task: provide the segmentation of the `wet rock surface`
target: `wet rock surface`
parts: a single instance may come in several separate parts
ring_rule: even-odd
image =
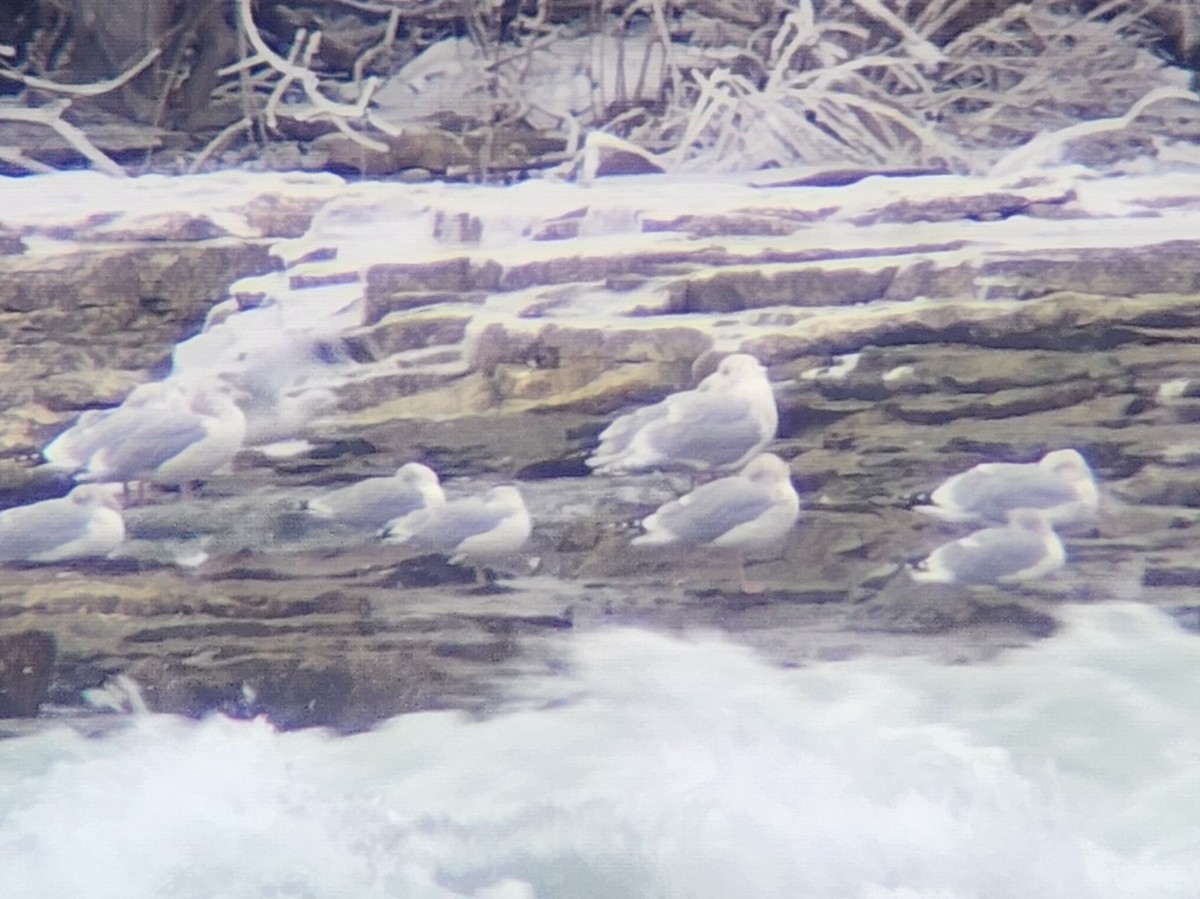
[[[52,634],[40,631],[25,631],[0,637],[0,718],[29,717],[35,715],[42,703],[46,701],[55,665],[56,646]]]
[[[433,708],[485,709],[513,678],[558,662],[564,632],[607,625],[721,629],[789,665],[875,652],[927,654],[949,662],[972,662],[1054,632],[1057,604],[1131,598],[1173,609],[1190,608],[1200,576],[1200,442],[1193,397],[1159,395],[1164,382],[1192,377],[1198,366],[1200,256],[1178,239],[1109,250],[1003,242],[1009,216],[1029,216],[1028,228],[1080,230],[1086,213],[1059,184],[1000,191],[959,185],[959,201],[859,199],[797,190],[792,208],[753,199],[720,211],[633,216],[595,200],[557,240],[530,226],[514,244],[488,244],[489,217],[462,218],[459,198],[430,199],[418,222],[443,251],[433,259],[362,260],[321,230],[322,217],[360,185],[307,201],[257,199],[246,208],[291,210],[275,219],[258,214],[250,237],[209,211],[172,221],[167,246],[135,222],[115,222],[125,239],[107,243],[80,225],[57,237],[56,253],[16,253],[2,278],[0,500],[4,507],[64,492],[67,486],[35,467],[37,452],[83,408],[117,402],[132,385],[164,372],[173,344],[189,336],[240,277],[280,270],[298,291],[358,283],[363,318],[337,341],[348,371],[337,389],[338,411],[307,423],[308,451],[284,459],[250,448],[192,499],[163,495],[125,512],[129,539],[116,558],[63,566],[7,566],[0,581],[0,635],[51,634],[58,650],[47,695],[53,708],[79,707],[82,694],[122,672],[136,680],[154,710],[269,716],[281,726],[327,725],[355,730],[396,712]],[[696,383],[726,351],[752,352],[769,366],[781,415],[773,451],[790,462],[803,513],[785,544],[748,568],[762,593],[740,593],[733,559],[711,549],[631,550],[637,521],[690,486],[674,475],[590,476],[582,460],[613,413]],[[972,588],[911,583],[903,563],[969,531],[911,511],[913,497],[981,461],[1031,461],[1062,446],[1079,449],[1104,485],[1098,518],[1065,532],[1069,565],[1049,579],[1016,587]],[[301,510],[305,498],[416,459],[436,468],[453,496],[516,478],[536,523],[532,541],[479,588],[470,569],[380,543],[373,534],[313,520]],[[919,227],[935,206],[950,223],[971,222],[956,241]],[[586,238],[590,218],[632,223],[619,241]],[[803,236],[811,246],[784,248],[747,237],[735,220],[761,234]],[[12,227],[35,246],[46,233]],[[833,230],[822,244],[808,216]],[[404,195],[383,185],[377,206]],[[196,220],[226,223],[215,237]],[[1182,201],[1155,214],[1184,214]]]

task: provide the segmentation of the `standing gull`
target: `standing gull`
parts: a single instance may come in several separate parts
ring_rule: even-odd
[[[1047,453],[1038,463],[984,463],[949,479],[930,495],[930,504],[914,507],[919,511],[950,521],[1001,522],[1015,509],[1036,509],[1053,525],[1077,522],[1096,512],[1099,506],[1099,492],[1088,462],[1074,449],[1065,449]]]
[[[94,556],[106,556],[120,546],[126,534],[119,503],[110,488],[98,485],[82,485],[74,488],[67,496],[7,509],[0,513],[0,561],[55,562]]]
[[[246,426],[245,417],[230,395],[230,387],[217,383],[196,387],[190,393],[187,405],[145,410],[120,434],[115,435],[92,452],[83,471],[76,475],[76,480],[106,483],[116,482],[149,481],[156,484],[186,486],[192,481],[206,477],[230,462],[242,446]]]
[[[1042,514],[1034,510],[1017,510],[1010,515],[1008,524],[978,531],[958,540],[943,545],[909,569],[914,581],[973,584],[1014,583],[1041,578],[1065,565],[1065,549],[1050,523]]]
[[[776,455],[767,453],[754,457],[740,473],[704,484],[678,499],[664,505],[641,523],[646,532],[632,541],[633,545],[656,546],[673,544],[708,545],[735,549],[738,553],[740,584],[743,592],[751,592],[752,586],[746,581],[743,551],[777,543],[793,526],[799,515],[799,498],[792,484],[788,465]]]
[[[513,485],[502,485],[490,489],[480,496],[466,498],[427,507],[389,522],[382,535],[385,540],[410,546],[421,550],[448,555],[453,564],[466,559],[475,566],[476,581],[482,585],[486,581],[480,564],[514,553],[523,545],[531,534],[532,523],[520,492]]]
[[[751,355],[739,354],[729,356],[694,389],[673,394],[658,403],[618,417],[600,435],[598,446],[586,463],[599,474],[658,469],[679,469],[700,471],[736,469],[758,453],[776,436],[779,415],[765,368]]]
[[[141,422],[166,410],[186,407],[188,400],[187,392],[174,381],[157,381],[140,384],[130,392],[118,407],[106,409],[93,409],[81,413],[72,426],[60,434],[43,449],[46,467],[72,473],[86,468],[92,455],[107,444],[121,438]]]
[[[346,487],[331,491],[306,503],[306,510],[315,517],[339,522],[352,527],[379,528],[392,521],[421,509],[445,503],[444,495],[437,474],[427,466],[417,463],[407,463],[399,468],[393,476],[369,478]]]

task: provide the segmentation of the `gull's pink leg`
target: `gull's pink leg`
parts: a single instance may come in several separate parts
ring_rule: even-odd
[[[739,550],[737,554],[739,577],[739,583],[742,594],[756,594],[764,592],[766,585],[762,582],[753,582],[748,580],[745,567],[745,561],[744,554]]]

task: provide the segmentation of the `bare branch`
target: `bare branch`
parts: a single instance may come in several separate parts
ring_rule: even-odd
[[[366,50],[356,59],[353,69],[353,77],[356,82],[361,82],[367,65],[378,56],[387,51],[394,43],[396,39],[400,20],[400,12],[397,7],[393,7],[388,16],[388,20],[384,28],[384,33],[379,42]]]
[[[57,93],[78,96],[98,96],[116,89],[134,78],[161,55],[162,50],[156,47],[131,68],[111,79],[85,84],[64,84],[32,76],[6,69],[0,69],[0,77],[21,82],[30,87]]]
[[[251,9],[251,0],[239,0],[239,11],[246,35],[255,51],[254,56],[221,70],[218,74],[227,75],[247,67],[264,64],[301,85],[309,101],[323,112],[336,117],[357,118],[362,116],[379,79],[372,78],[364,82],[359,100],[353,104],[344,104],[329,100],[321,93],[319,79],[316,73],[274,53],[266,43],[254,22]]]
[[[37,174],[49,174],[57,171],[53,167],[27,156],[21,149],[12,147],[0,147],[0,161],[16,166]]]
[[[61,118],[62,114],[68,107],[68,101],[61,101],[50,106],[35,108],[13,107],[0,107],[0,120],[28,122],[49,127],[57,133],[75,150],[90,161],[97,169],[118,177],[127,177],[127,173],[114,161],[91,143],[83,131]]]
[[[227,141],[240,130],[253,131],[253,120],[250,116],[246,116],[228,126],[209,142],[193,162],[188,167],[188,174],[196,173],[210,157],[222,148]]]
[[[265,65],[281,76],[281,80],[275,84],[268,99],[264,113],[268,126],[275,127],[279,114],[298,121],[327,120],[350,139],[362,146],[377,152],[387,152],[388,145],[355,131],[345,123],[351,119],[366,120],[367,107],[379,82],[378,78],[370,78],[361,84],[358,102],[346,104],[331,100],[322,93],[319,76],[308,67],[319,47],[321,36],[319,30],[310,34],[300,29],[286,59],[269,48],[253,20],[251,0],[239,0],[239,20],[243,31],[255,54],[219,70],[221,76],[243,72],[260,65]],[[309,105],[285,105],[281,102],[285,91],[293,84],[298,84],[303,90]]]
[[[1009,153],[996,162],[992,170],[992,174],[1014,174],[1030,167],[1055,161],[1061,154],[1063,145],[1069,141],[1096,134],[1125,129],[1152,104],[1172,99],[1200,101],[1196,94],[1183,88],[1165,87],[1150,91],[1131,106],[1123,116],[1084,121],[1059,130],[1040,134],[1023,146]]]

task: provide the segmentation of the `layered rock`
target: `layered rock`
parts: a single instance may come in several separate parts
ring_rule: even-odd
[[[249,449],[197,499],[129,510],[130,542],[115,561],[13,571],[0,589],[0,631],[49,630],[59,642],[53,700],[68,705],[118,671],[135,678],[153,709],[271,715],[282,724],[356,727],[409,708],[484,706],[507,676],[544,664],[563,630],[614,621],[673,627],[718,626],[792,664],[877,650],[970,660],[1052,631],[1057,602],[1131,598],[1183,608],[1195,583],[1200,497],[1192,487],[1200,446],[1188,397],[1163,398],[1160,385],[1196,372],[1198,258],[1185,235],[1200,212],[1200,181],[1177,177],[1170,183],[1131,176],[1102,187],[1075,171],[994,183],[951,178],[873,179],[836,189],[761,184],[629,182],[474,189],[301,180],[298,185],[237,183],[238,206],[215,190],[178,215],[105,212],[106,238],[84,217],[50,224],[0,220],[28,246],[9,269],[1,471],[9,504],[62,488],[32,469],[31,456],[82,407],[116,402],[131,384],[164,371],[173,344],[197,330],[209,307],[229,294],[244,305],[273,299],[299,310],[343,296],[357,314],[337,335],[324,375],[338,395],[338,412],[308,423],[306,454],[285,459]],[[672,476],[589,477],[582,460],[611,414],[696,383],[725,352],[751,352],[769,366],[781,413],[776,452],[790,461],[805,511],[779,555],[751,567],[768,591],[743,597],[719,553],[632,553],[633,522],[687,487]],[[911,584],[901,564],[964,532],[910,511],[911,497],[981,460],[1027,461],[1066,445],[1080,449],[1105,484],[1106,504],[1098,520],[1067,535],[1069,566],[1047,582],[989,590]],[[430,463],[460,493],[517,477],[535,518],[534,539],[497,587],[478,592],[465,572],[305,518],[299,504],[322,487],[390,471],[410,458]]]

